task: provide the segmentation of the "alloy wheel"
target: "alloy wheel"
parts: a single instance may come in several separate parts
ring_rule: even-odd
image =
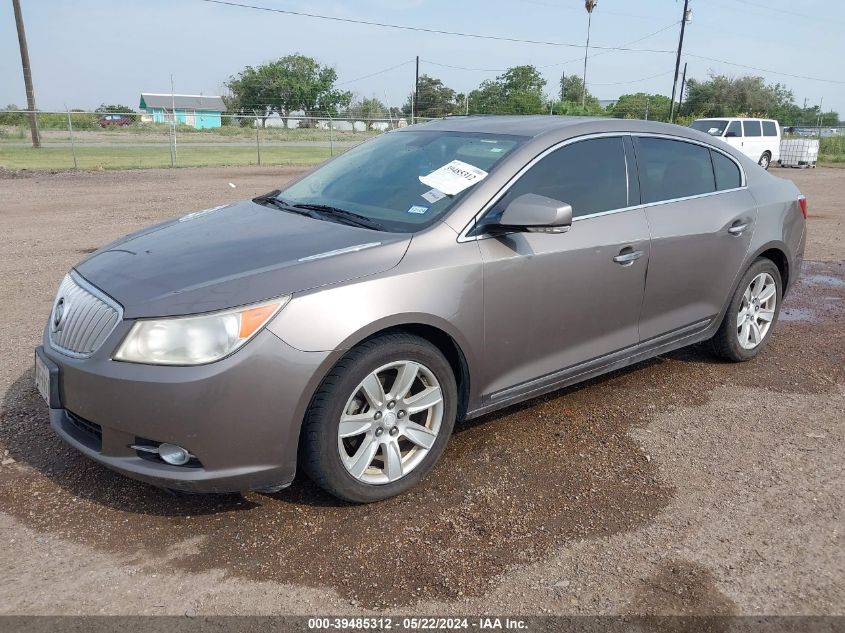
[[[355,479],[368,484],[383,484],[397,481],[417,467],[435,443],[442,423],[444,409],[442,389],[433,372],[423,364],[409,360],[400,360],[383,365],[364,378],[355,389],[347,401],[338,428],[337,446],[344,467]]]
[[[768,273],[763,272],[755,276],[744,292],[737,317],[737,334],[740,345],[743,349],[750,350],[756,348],[763,340],[770,329],[775,316],[777,297],[777,288],[774,278]]]

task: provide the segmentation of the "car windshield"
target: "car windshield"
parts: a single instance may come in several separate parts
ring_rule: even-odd
[[[415,232],[431,224],[446,213],[499,163],[506,156],[527,139],[519,136],[419,130],[385,133],[352,149],[281,191],[279,199],[290,205],[317,205],[339,209],[363,216],[394,232]]]
[[[708,119],[704,120],[698,120],[691,123],[689,127],[704,132],[716,137],[721,137],[723,134],[730,120],[714,119]]]

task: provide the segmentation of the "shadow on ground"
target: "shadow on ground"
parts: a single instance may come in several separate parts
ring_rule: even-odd
[[[188,571],[216,569],[235,576],[332,588],[344,597],[370,607],[401,606],[425,598],[445,599],[485,593],[513,564],[537,562],[573,540],[597,538],[638,528],[652,520],[668,503],[673,489],[659,477],[658,459],[646,455],[628,432],[663,411],[704,404],[714,388],[731,385],[770,389],[773,393],[823,393],[844,378],[841,340],[845,315],[845,288],[835,283],[821,287],[811,280],[798,286],[786,306],[812,313],[812,321],[797,319],[779,324],[768,349],[759,359],[737,366],[716,361],[701,347],[689,348],[459,426],[439,465],[419,487],[403,496],[379,504],[356,506],[337,502],[304,479],[278,495],[173,496],[106,470],[67,447],[49,429],[46,409],[33,388],[31,371],[20,376],[5,394],[0,422],[0,442],[17,463],[0,468],[0,508],[33,529],[118,554],[131,565],[146,566],[151,560]],[[813,265],[815,275],[843,279],[841,265]],[[658,594],[641,597],[653,603]]]

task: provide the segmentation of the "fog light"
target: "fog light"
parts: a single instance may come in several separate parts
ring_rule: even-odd
[[[176,445],[165,443],[163,443],[158,446],[158,453],[162,460],[163,460],[169,464],[179,466],[187,464],[191,457],[191,454],[185,449]]]

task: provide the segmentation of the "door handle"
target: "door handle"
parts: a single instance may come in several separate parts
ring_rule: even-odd
[[[731,234],[737,236],[741,235],[748,227],[748,223],[736,223],[727,230]]]
[[[614,262],[624,266],[629,266],[644,255],[644,251],[633,251],[630,247],[626,247],[616,256],[613,259]]]

